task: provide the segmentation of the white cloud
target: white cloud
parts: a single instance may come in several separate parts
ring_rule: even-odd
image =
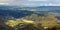
[[[9,5],[9,3],[0,3],[0,5]]]
[[[0,3],[11,3],[17,0],[0,0]]]
[[[54,2],[60,2],[60,0],[54,0]]]
[[[30,1],[48,1],[46,0],[27,0]]]
[[[10,5],[14,4],[16,0],[0,0],[0,5]]]
[[[48,6],[60,6],[60,4],[45,4]]]
[[[55,4],[49,3],[48,6],[60,6],[60,4]]]
[[[60,4],[56,4],[51,3],[47,4],[40,4],[40,6],[60,6]]]
[[[60,2],[60,1],[60,0],[0,0],[0,5],[14,5],[25,6],[60,6],[60,3],[58,4],[56,3]],[[55,4],[54,5],[54,3],[55,3]]]

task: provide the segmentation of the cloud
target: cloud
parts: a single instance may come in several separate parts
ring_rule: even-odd
[[[60,2],[60,0],[56,0],[53,2]]]
[[[0,5],[9,5],[9,3],[0,3]]]
[[[60,4],[51,4],[53,5],[49,5],[52,6],[60,6]]]
[[[44,4],[44,6],[60,6],[60,4],[54,4],[50,3],[48,4]]]
[[[22,6],[30,6],[28,7],[32,6],[30,7],[37,6],[60,6],[60,2],[59,4],[60,0],[0,0],[0,5],[11,5]]]
[[[46,0],[27,0],[30,1],[48,1]]]
[[[9,3],[13,2],[13,0],[0,0],[0,3]]]

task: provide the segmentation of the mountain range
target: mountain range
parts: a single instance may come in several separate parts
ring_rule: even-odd
[[[28,16],[34,13],[39,14],[46,14],[50,12],[56,13],[60,13],[60,6],[46,6],[34,7],[23,7],[11,6],[0,6],[0,16],[4,17],[7,16],[11,16],[15,18],[19,18],[23,17]]]

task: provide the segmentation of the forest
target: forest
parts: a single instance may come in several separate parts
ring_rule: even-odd
[[[1,19],[0,20],[0,30],[60,30],[60,21],[57,17],[56,15],[52,14],[38,14],[40,15],[36,14],[31,14],[33,15],[23,17],[21,18],[11,18],[10,16],[10,20],[8,17],[5,21]],[[41,17],[41,15],[42,15],[42,16]]]

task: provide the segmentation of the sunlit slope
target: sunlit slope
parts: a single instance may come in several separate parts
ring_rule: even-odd
[[[31,26],[35,28],[40,29],[41,28],[42,29],[51,28],[56,26],[59,27],[60,26],[59,21],[60,23],[60,20],[57,19],[55,15],[51,14],[45,14],[44,16],[40,16],[33,14],[34,15],[24,17],[20,19],[10,20],[6,21],[5,24],[10,27],[14,28],[18,27],[16,28],[24,28],[28,26],[29,24],[29,28]]]

